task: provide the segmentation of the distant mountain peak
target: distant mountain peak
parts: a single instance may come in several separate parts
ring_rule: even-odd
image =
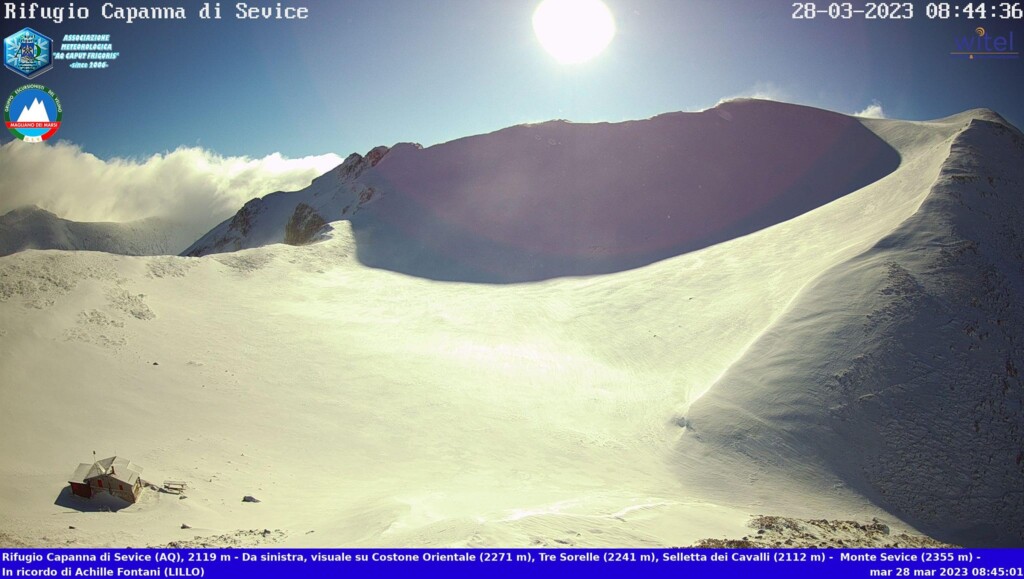
[[[181,225],[161,219],[151,218],[125,223],[78,222],[62,218],[52,212],[34,205],[24,205],[0,216],[0,257],[29,249],[84,250],[129,255],[145,255],[176,254],[188,241]]]
[[[372,149],[364,156],[357,153],[350,154],[336,170],[338,175],[342,178],[356,178],[367,168],[375,167],[392,150],[388,147],[384,146],[379,146]]]
[[[16,208],[0,216],[0,220],[4,220],[8,221],[16,219],[23,219],[31,217],[42,217],[54,219],[60,219],[57,215],[34,204],[28,204]]]

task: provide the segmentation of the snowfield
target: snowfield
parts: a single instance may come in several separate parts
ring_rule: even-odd
[[[1020,195],[1024,178],[1024,137],[991,111],[977,110],[931,122],[854,119],[819,110],[746,100],[670,122],[703,130],[663,132],[664,117],[627,126],[636,143],[658,142],[681,157],[648,165],[636,159],[619,167],[621,182],[673,184],[658,168],[707,177],[716,195],[734,195],[724,204],[711,199],[687,216],[687,201],[701,196],[660,197],[688,227],[652,226],[645,245],[643,224],[663,209],[646,205],[642,187],[625,200],[597,190],[601,211],[587,205],[585,193],[602,180],[559,175],[558,163],[528,181],[563,186],[582,215],[619,232],[602,242],[611,258],[592,259],[589,226],[568,224],[569,240],[554,251],[556,224],[578,209],[554,199],[531,240],[511,241],[531,231],[529,210],[493,217],[457,184],[514,175],[479,151],[505,142],[519,146],[557,129],[567,141],[598,126],[544,123],[420,150],[408,144],[353,158],[306,189],[253,201],[186,251],[203,257],[128,257],[93,252],[23,251],[0,260],[0,544],[61,546],[230,545],[482,547],[676,546],[747,534],[750,515],[883,521],[896,532],[921,531],[941,541],[973,545],[1024,545],[1021,343],[1024,248]],[[187,481],[186,498],[147,490],[139,503],[110,514],[68,495],[67,476],[93,453],[131,457],[149,482]],[[691,163],[684,151],[731,146],[710,116],[745,125],[758,157],[724,155]],[[729,185],[746,167],[800,171],[803,181],[781,172],[771,189],[734,191]],[[414,173],[460,165],[460,178],[418,189]],[[789,148],[795,142],[826,143],[851,138],[833,156]],[[450,203],[422,204],[435,185]],[[459,244],[486,237],[495,244],[478,251]],[[518,260],[507,279],[496,257]],[[520,157],[535,169],[544,158],[525,150]],[[732,219],[728,208],[755,214],[757,219]],[[419,260],[402,260],[404,249],[420,247]],[[476,216],[494,221],[466,234]],[[422,216],[399,206],[418,201]]]

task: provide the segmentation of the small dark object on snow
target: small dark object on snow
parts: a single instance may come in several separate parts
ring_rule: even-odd
[[[877,517],[872,518],[873,527],[880,532],[885,535],[889,535],[891,531],[890,527],[881,522]]]
[[[181,529],[191,529],[191,527],[190,526],[186,524],[182,524],[181,527]]]
[[[160,365],[158,363],[158,362],[152,362],[154,363],[151,365],[156,366]]]
[[[73,530],[77,528],[73,526],[69,526],[68,529],[69,529]]]
[[[252,496],[248,495],[247,495],[243,497],[242,502],[255,503],[257,503],[262,502],[261,501]]]

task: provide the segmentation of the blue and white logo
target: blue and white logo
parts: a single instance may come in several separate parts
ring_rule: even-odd
[[[15,137],[25,142],[40,143],[52,138],[61,126],[63,111],[60,100],[53,91],[42,85],[30,84],[18,88],[7,99],[4,109],[4,117],[6,126]]]
[[[48,37],[30,28],[25,28],[4,39],[4,63],[7,68],[28,79],[32,79],[46,72],[52,68],[52,58],[51,54],[52,40]]]

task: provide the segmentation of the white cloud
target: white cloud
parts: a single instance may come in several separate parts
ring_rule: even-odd
[[[182,222],[202,233],[232,214],[247,200],[277,191],[298,190],[308,185],[311,180],[341,163],[342,159],[333,154],[289,160],[276,153],[259,159],[244,157],[224,157],[200,148],[183,148],[142,160],[113,159],[104,161],[72,144],[39,145],[13,141],[0,148],[0,215],[20,206],[34,204],[67,219],[79,221],[128,221],[150,217],[160,217]]]
[[[854,114],[854,116],[869,118],[883,119],[886,118],[882,105],[876,100],[863,110]]]
[[[721,98],[715,106],[731,101],[750,99],[756,99],[776,101],[797,104],[805,104],[809,106],[820,106],[795,97],[786,90],[771,82],[759,82],[750,87],[731,96]],[[854,113],[853,116],[881,119],[887,118],[880,102],[874,99],[864,110]]]
[[[736,94],[721,98],[716,105],[735,100],[752,99],[756,99],[786,102],[793,102],[791,95],[786,91],[773,83],[767,82],[758,82],[752,86]]]

